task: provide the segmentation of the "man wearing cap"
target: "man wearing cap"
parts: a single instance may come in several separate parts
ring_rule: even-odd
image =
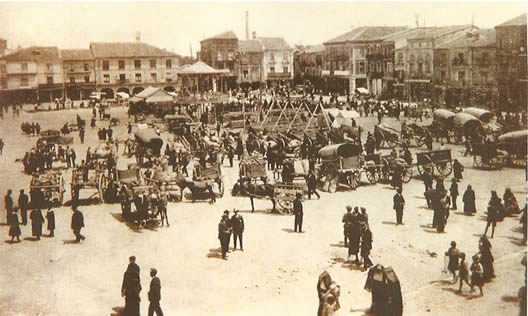
[[[396,212],[396,215],[397,225],[402,224],[403,224],[402,220],[404,207],[405,203],[405,200],[402,195],[402,188],[400,187],[398,188],[397,189],[397,193],[394,195],[393,200],[393,208]]]
[[[233,232],[234,249],[236,250],[237,246],[237,238],[240,242],[240,248],[243,252],[243,240],[242,236],[244,231],[244,221],[242,216],[238,214],[238,210],[234,209],[234,214],[231,218],[231,225]]]
[[[29,200],[28,195],[25,194],[23,188],[20,192],[18,200],[18,206],[20,210],[21,214],[22,222],[23,225],[27,225],[27,212],[29,204]]]
[[[148,310],[148,316],[153,316],[155,311],[157,316],[163,316],[162,310],[160,306],[161,294],[161,282],[157,275],[157,270],[153,268],[150,271],[150,275],[152,279],[150,285],[150,289],[148,293],[149,302],[150,302]]]
[[[226,255],[228,251],[230,234],[229,221],[228,215],[226,215],[227,210],[222,217],[220,222],[218,225],[218,237],[220,241],[222,255],[222,259],[227,260]]]
[[[349,246],[347,241],[350,235],[352,226],[353,218],[351,211],[352,211],[352,207],[351,206],[347,206],[346,208],[347,212],[343,215],[342,221],[344,228],[344,243],[345,247]]]
[[[294,231],[299,233],[302,232],[303,214],[303,206],[301,201],[301,197],[302,197],[301,193],[296,193],[296,197],[294,201],[293,202],[293,212],[295,217],[294,222]],[[298,232],[297,230],[298,227]]]

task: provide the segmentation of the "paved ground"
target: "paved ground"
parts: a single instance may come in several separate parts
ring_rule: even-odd
[[[229,192],[215,204],[183,202],[169,204],[170,227],[138,230],[122,221],[119,205],[97,205],[81,207],[85,217],[87,240],[81,244],[72,243],[73,235],[70,229],[71,210],[65,207],[56,209],[57,228],[54,238],[44,238],[40,241],[24,241],[18,244],[0,243],[0,315],[109,315],[125,304],[120,295],[121,280],[129,255],[135,255],[142,270],[142,314],[147,315],[148,268],[157,267],[162,283],[162,307],[167,315],[314,315],[317,309],[317,276],[326,269],[341,286],[341,315],[363,315],[370,304],[370,294],[363,289],[367,274],[346,263],[347,249],[343,247],[341,218],[346,205],[367,207],[373,238],[372,261],[394,268],[402,284],[405,315],[516,315],[519,306],[513,299],[523,281],[523,267],[520,262],[526,247],[520,244],[522,237],[518,218],[508,218],[498,225],[495,237],[492,241],[497,279],[484,287],[485,297],[472,298],[454,293],[455,286],[445,283],[449,277],[441,273],[444,263],[443,253],[453,239],[469,257],[478,251],[478,239],[485,226],[484,213],[492,188],[501,193],[510,186],[522,205],[526,191],[523,170],[515,169],[488,171],[472,169],[470,157],[460,157],[463,148],[459,146],[452,151],[466,167],[460,191],[471,183],[476,191],[478,214],[469,218],[453,210],[444,234],[438,234],[429,227],[433,212],[425,207],[422,181],[414,180],[404,186],[404,196],[407,201],[404,217],[405,226],[395,226],[395,216],[392,206],[393,190],[387,185],[364,185],[352,192],[322,193],[321,199],[305,202],[304,233],[293,233],[293,217],[268,214],[270,201],[256,201],[257,212],[251,214],[249,199],[231,197]],[[3,196],[9,187],[16,191],[28,187],[30,177],[22,173],[22,163],[15,163],[35,142],[37,138],[22,135],[19,126],[23,120],[39,120],[43,128],[59,127],[66,121],[73,121],[76,113],[87,119],[91,116],[90,110],[68,110],[60,112],[22,113],[20,118],[12,118],[10,113],[0,124],[0,134],[6,143],[4,155],[0,157],[0,191]],[[216,226],[224,209],[239,208],[245,220],[244,251],[230,252],[228,261],[220,260]],[[97,144],[95,130],[88,129],[86,144],[80,145],[76,136],[74,145],[78,158],[84,157],[87,146]],[[231,188],[237,177],[239,169],[223,167],[226,188]],[[372,129],[374,118],[360,119],[367,130]],[[0,235],[8,239],[8,226],[1,225]],[[125,137],[125,127],[123,123],[117,130],[118,137]],[[30,226],[22,227],[23,238],[31,235]],[[124,109],[114,109],[115,115],[125,119]],[[429,256],[433,252],[439,254],[436,258]],[[5,220],[2,212],[0,222]]]

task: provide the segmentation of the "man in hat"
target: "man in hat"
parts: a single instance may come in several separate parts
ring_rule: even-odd
[[[28,195],[24,193],[24,192],[23,188],[20,192],[18,200],[18,206],[20,210],[21,214],[22,223],[23,225],[27,225],[27,213],[29,205],[29,200]]]
[[[228,251],[229,241],[230,236],[229,219],[225,212],[219,224],[218,225],[218,237],[220,241],[222,255],[222,259],[227,260],[226,255]]]
[[[71,222],[71,228],[76,238],[75,242],[80,242],[81,240],[85,240],[85,236],[81,235],[81,230],[84,226],[84,218],[82,213],[78,210],[77,206],[72,207],[73,212]]]
[[[359,219],[360,223],[364,223],[368,224],[368,215],[366,211],[366,208],[364,207],[362,207],[360,208],[361,212]]]
[[[32,236],[36,237],[37,240],[40,240],[40,236],[42,235],[42,226],[44,222],[44,217],[43,217],[40,209],[35,209],[31,212],[30,216],[32,224]]]
[[[297,232],[297,228],[299,233],[302,232],[303,214],[303,206],[301,200],[302,194],[300,193],[296,193],[296,197],[294,201],[293,202],[293,212],[295,217],[294,222],[294,231]]]
[[[453,177],[452,182],[449,191],[450,191],[450,195],[452,200],[452,209],[457,210],[457,198],[459,194],[458,189],[457,179]]]
[[[155,268],[151,268],[150,273],[151,278],[150,289],[148,293],[149,302],[150,302],[148,310],[148,316],[153,316],[155,311],[157,316],[163,316],[162,310],[160,306],[161,294],[161,282],[157,275],[157,271]]]
[[[319,194],[316,190],[317,184],[317,178],[315,174],[315,171],[310,171],[307,177],[307,178],[308,198],[311,199],[311,195],[313,194],[317,196],[318,199],[320,199],[320,195]]]
[[[352,211],[352,207],[351,206],[347,206],[346,208],[347,212],[343,215],[342,221],[344,229],[344,244],[346,248],[348,246],[348,242],[347,242],[351,232],[352,223],[354,219],[351,212]]]
[[[11,196],[12,191],[10,188],[7,192],[7,193],[4,198],[4,202],[6,213],[6,223],[9,223],[10,215],[13,209],[14,202]]]
[[[453,168],[454,180],[455,178],[457,182],[461,180],[463,177],[462,173],[464,170],[464,166],[456,159],[454,159],[453,164]]]
[[[237,246],[237,238],[240,242],[240,248],[243,252],[243,237],[242,237],[244,230],[244,221],[242,216],[238,213],[239,211],[235,209],[234,214],[231,218],[231,225],[233,232],[234,249],[236,250]]]
[[[403,225],[402,219],[405,202],[405,200],[402,195],[402,188],[400,187],[398,188],[397,189],[397,193],[394,195],[393,200],[393,208],[396,212],[396,215],[397,225],[401,224]]]

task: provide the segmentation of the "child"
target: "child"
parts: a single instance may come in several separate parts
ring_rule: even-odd
[[[459,264],[459,273],[454,283],[459,279],[460,279],[460,283],[458,293],[462,292],[463,281],[464,282],[469,286],[471,287],[471,285],[469,282],[469,272],[467,264],[465,261],[465,253],[460,253],[460,260],[461,260]]]

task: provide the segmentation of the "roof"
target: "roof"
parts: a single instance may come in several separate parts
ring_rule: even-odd
[[[229,73],[229,70],[225,69],[223,69],[219,70],[212,67],[203,62],[199,61],[191,65],[184,65],[175,70],[175,74],[216,74]]]
[[[525,13],[505,22],[496,26],[497,27],[517,26],[526,26],[527,24],[527,13]]]
[[[228,31],[221,33],[205,39],[200,42],[211,40],[218,39],[233,39],[237,40],[238,39],[236,35],[233,31]]]
[[[59,49],[56,47],[31,46],[31,47],[20,49],[13,52],[0,57],[0,60],[11,61],[24,61],[47,62],[60,61],[59,53]]]
[[[475,26],[469,25],[456,25],[452,26],[438,27],[425,28],[421,28],[419,32],[408,38],[409,40],[424,39],[428,39],[440,37],[454,32],[459,31],[466,29],[470,29]]]
[[[277,37],[260,37],[256,39],[259,40],[264,50],[292,50],[292,47],[283,39],[285,38]]]
[[[317,44],[319,45],[314,45],[310,47],[306,50],[305,49],[305,53],[317,53],[324,52],[325,50],[325,46],[321,44]]]
[[[92,55],[96,58],[128,57],[158,57],[179,56],[176,54],[142,42],[90,42],[90,48]]]
[[[453,39],[438,46],[437,48],[443,48],[466,47],[494,47],[496,42],[496,38],[495,29],[481,29],[474,32],[468,33],[472,36],[468,37],[467,33],[459,36]],[[478,33],[478,39],[476,38]]]
[[[89,49],[61,49],[60,52],[61,58],[64,60],[88,60],[93,59],[92,55]]]
[[[261,42],[259,40],[253,39],[255,40],[239,40],[238,44],[238,48],[239,52],[245,52],[249,53],[254,52],[261,52],[263,49]]]
[[[400,32],[407,29],[407,27],[401,26],[364,26],[355,28],[348,32],[338,36],[325,42],[324,44],[332,44],[350,41],[365,41],[381,39],[387,35],[395,33]]]
[[[143,100],[147,103],[166,102],[170,102],[174,101],[173,97],[167,92],[162,89],[158,87],[147,87],[147,88],[136,95],[130,99],[130,102],[138,102],[142,100]]]

